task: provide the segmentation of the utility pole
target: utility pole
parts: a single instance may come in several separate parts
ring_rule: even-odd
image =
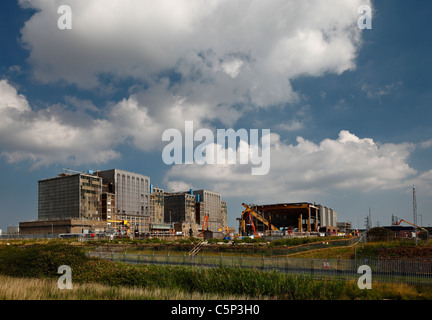
[[[366,230],[368,230],[372,228],[371,210],[369,207],[369,215],[367,216],[365,220],[365,224]]]
[[[417,211],[416,194],[415,187],[413,184],[413,211],[414,225],[414,231],[416,244],[416,246],[418,242],[417,235]]]

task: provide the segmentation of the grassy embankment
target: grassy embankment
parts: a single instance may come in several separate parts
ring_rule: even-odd
[[[356,283],[339,280],[318,281],[306,276],[283,274],[276,272],[264,272],[256,270],[246,270],[235,268],[205,268],[158,266],[134,266],[121,263],[115,263],[86,257],[81,249],[73,246],[53,243],[53,244],[29,246],[25,248],[19,248],[12,246],[0,246],[0,272],[3,276],[0,280],[0,298],[7,299],[78,299],[83,300],[108,299],[112,300],[149,299],[297,299],[325,299],[432,299],[432,291],[428,288],[402,285],[378,284],[371,290],[359,290]],[[61,290],[56,287],[58,277],[57,268],[64,264],[71,266],[74,290]]]

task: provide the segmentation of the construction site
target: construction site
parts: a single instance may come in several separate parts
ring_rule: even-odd
[[[335,235],[340,232],[337,221],[337,214],[333,209],[320,205],[302,202],[304,203],[286,203],[262,205],[252,205],[242,204],[245,209],[237,220],[239,221],[239,230],[240,234],[249,236],[276,235],[288,236],[301,235],[320,235],[324,234],[329,235]]]
[[[89,170],[82,172],[69,169],[63,171],[56,176],[38,181],[38,215],[37,220],[20,222],[15,235],[28,236],[33,236],[90,237],[128,238],[167,237],[216,237],[229,234],[234,234],[235,230],[227,226],[227,204],[219,193],[207,190],[166,191],[151,184],[150,177],[142,174],[116,169],[100,171]]]
[[[117,169],[101,171],[87,171],[83,172],[66,169],[54,177],[38,181],[38,220],[21,222],[13,236],[30,237],[50,237],[121,238],[141,239],[152,238],[190,238],[232,240],[246,238],[263,238],[270,240],[285,238],[357,235],[362,231],[372,228],[370,213],[366,219],[365,230],[353,229],[351,223],[339,221],[337,212],[328,206],[311,202],[260,204],[250,204],[242,203],[242,210],[234,213],[238,224],[237,228],[228,225],[228,213],[227,202],[223,200],[221,194],[208,190],[166,191],[151,184],[149,176]],[[426,229],[418,225],[414,215],[414,222],[409,221],[392,216],[392,222],[388,229],[394,232],[397,237],[408,238],[417,238],[420,231],[429,234]],[[413,187],[413,203],[415,203],[415,191]]]

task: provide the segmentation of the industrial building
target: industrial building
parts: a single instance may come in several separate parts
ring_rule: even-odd
[[[205,230],[216,232],[222,228],[227,226],[227,206],[225,201],[221,200],[221,194],[207,190],[191,190],[182,192],[171,193],[165,192],[164,194],[165,214],[164,223],[187,223],[181,228],[181,232],[188,233],[190,228],[194,231],[193,235],[201,234]],[[189,224],[187,228],[185,226]]]
[[[110,169],[112,170],[99,171],[95,174],[102,179],[106,189],[114,194],[115,206],[115,211],[112,216],[110,226],[116,227],[119,221],[127,221],[131,229],[138,234],[146,234],[150,232],[150,178],[144,175],[117,169]]]
[[[263,205],[250,205],[242,204],[246,208],[239,219],[239,232],[244,235],[257,234],[270,234],[273,232],[284,232],[288,233],[301,232],[319,232],[338,233],[337,220],[337,214],[334,210],[324,206],[304,202],[302,203],[286,203]]]
[[[90,171],[85,173],[68,170],[68,172],[64,172],[55,177],[38,181],[38,220],[34,221],[20,222],[19,227],[20,234],[26,235],[31,234],[46,234],[79,233],[104,232],[106,228],[106,218],[103,217],[102,179],[96,176]]]
[[[74,219],[52,219],[46,220],[30,221],[20,222],[19,227],[19,232],[21,235],[42,234],[49,234],[53,235],[64,234],[101,234],[105,232],[107,225],[106,221],[102,220]]]
[[[208,229],[211,231],[216,232],[222,227],[227,226],[222,224],[224,223],[222,216],[221,198],[221,194],[207,190],[194,190],[193,194],[197,196],[197,201],[203,205],[198,206],[198,209],[196,213],[196,220],[199,225],[203,225],[205,216],[208,216]]]
[[[163,224],[164,222],[164,209],[165,205],[164,198],[164,193],[165,193],[163,189],[155,187],[151,185],[150,196],[150,203],[151,219],[151,223],[154,224]]]
[[[195,203],[196,199],[195,195],[185,192],[180,192],[178,193],[165,193],[164,198],[164,205],[165,203],[164,212],[164,221],[169,223],[176,222],[184,222],[195,223]]]
[[[38,221],[20,222],[21,234],[99,233],[142,236],[147,235],[170,235],[177,234],[198,236],[203,233],[204,229],[216,232],[227,225],[227,207],[226,202],[221,200],[221,194],[206,190],[190,190],[186,192],[167,192],[150,184],[150,178],[144,175],[117,169],[81,172],[67,169],[55,177],[38,181]]]
[[[102,220],[101,207],[102,179],[89,173],[61,173],[56,177],[38,181],[38,220],[63,219],[79,219]]]

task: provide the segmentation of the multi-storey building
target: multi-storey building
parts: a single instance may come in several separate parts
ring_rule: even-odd
[[[38,181],[38,220],[61,219],[77,219],[102,220],[101,211],[102,179],[93,175],[82,173],[72,174],[62,173],[56,177]]]
[[[152,186],[151,185],[150,204],[150,212],[151,220],[150,220],[152,224],[163,224],[164,222],[164,191],[163,189]]]
[[[200,210],[199,217],[196,217],[197,223],[199,220],[199,224],[202,225],[204,221],[204,217],[208,214],[208,229],[211,231],[216,232],[223,226],[223,222],[221,206],[221,195],[218,193],[206,190],[194,190],[193,193],[198,196],[197,201],[204,203]]]
[[[160,234],[169,235],[176,233],[199,235],[202,231],[204,217],[209,216],[205,228],[216,232],[222,227],[227,226],[227,213],[226,202],[221,200],[221,194],[205,190],[201,190],[173,193],[167,193],[162,189],[151,186],[148,176],[117,169],[94,172],[89,171],[85,173],[70,170],[53,178],[40,180],[38,186],[38,222],[26,222],[19,224],[26,233],[78,233],[93,232],[100,233],[117,229],[126,221],[131,233],[142,235],[149,234],[156,235]]]
[[[189,193],[183,192],[178,193],[165,193],[164,198],[164,219],[166,223],[173,223],[184,222],[191,223],[195,222],[195,195]]]
[[[221,200],[221,221],[222,221],[221,225],[222,227],[226,227],[228,226],[227,215],[227,205],[226,201]]]
[[[113,192],[115,196],[115,220],[126,220],[128,221],[133,232],[140,234],[145,234],[149,233],[150,217],[150,179],[148,176],[117,169],[111,169],[113,170],[100,171],[96,174],[103,179],[103,183],[107,185]]]
[[[101,213],[102,219],[106,220],[110,220],[115,219],[115,215],[114,217],[115,211],[115,194],[107,192],[103,192],[101,198],[101,203],[102,209]]]

